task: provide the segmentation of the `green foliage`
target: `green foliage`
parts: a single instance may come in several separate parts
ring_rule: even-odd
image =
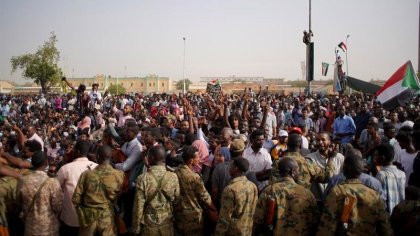
[[[38,50],[33,54],[28,53],[18,56],[14,56],[10,59],[12,67],[12,73],[18,69],[22,69],[22,76],[27,79],[32,79],[37,84],[41,86],[44,93],[48,92],[51,87],[56,85],[60,80],[62,76],[62,71],[58,66],[58,62],[60,58],[60,53],[56,47],[57,39],[55,34],[51,31],[51,35],[48,41],[44,42],[44,44],[38,48]]]
[[[183,90],[183,80],[181,80],[177,82],[176,87],[178,90]],[[185,79],[185,86],[186,88],[184,89],[189,90],[189,85],[193,83],[188,79]]]
[[[126,94],[126,90],[125,87],[124,87],[120,84],[112,84],[114,85],[110,85],[107,90],[111,93],[111,94],[116,95]]]

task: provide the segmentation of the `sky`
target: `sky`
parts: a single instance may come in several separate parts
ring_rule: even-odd
[[[35,52],[49,37],[53,30],[58,38],[57,46],[61,54],[60,65],[67,77],[92,77],[99,74],[110,75],[114,77],[157,75],[177,81],[185,77],[197,82],[201,77],[250,76],[259,76],[267,78],[284,78],[288,80],[302,79],[301,61],[305,61],[305,46],[302,41],[303,31],[309,29],[309,0],[121,0],[117,1],[97,0],[36,0],[0,0],[0,80],[12,80],[25,83],[20,71],[11,74],[10,57]],[[332,78],[332,67],[327,77],[321,75],[321,62],[334,63],[337,44],[349,37],[347,42],[348,74],[359,79],[388,79],[406,60],[411,60],[416,71],[418,62],[419,0],[312,0],[312,28],[315,47],[315,80]],[[184,43],[185,36],[185,72],[184,67]]]

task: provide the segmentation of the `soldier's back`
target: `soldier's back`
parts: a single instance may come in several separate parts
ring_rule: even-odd
[[[345,197],[354,198],[355,201],[353,206],[350,210],[347,232],[348,235],[392,235],[389,219],[389,215],[386,211],[385,203],[382,200],[376,191],[364,185],[357,179],[349,179],[333,188],[328,195],[325,204],[321,219],[320,225],[318,229],[318,235],[330,235],[335,233],[336,226],[340,220],[344,207]]]
[[[314,233],[318,221],[317,219],[319,215],[315,198],[310,191],[301,185],[296,183],[291,177],[283,177],[276,183],[267,187],[264,190],[261,195],[256,209],[255,218],[257,224],[263,224],[267,215],[269,198],[275,200],[275,216],[274,235],[310,235]]]
[[[233,179],[229,185],[227,185],[223,191],[222,198],[222,206],[220,211],[219,220],[216,229],[216,235],[251,235],[253,224],[253,217],[258,198],[258,193],[257,186],[246,178],[246,176],[241,176]]]

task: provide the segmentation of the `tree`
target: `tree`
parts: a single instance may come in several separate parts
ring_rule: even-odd
[[[177,82],[176,87],[179,90],[183,90],[183,84],[184,80],[181,80]],[[188,79],[185,79],[185,90],[189,90],[189,85],[193,83]]]
[[[22,76],[27,79],[33,79],[35,83],[41,86],[43,93],[46,93],[53,86],[57,84],[60,80],[62,76],[62,71],[58,66],[58,62],[60,58],[59,52],[56,47],[57,39],[55,34],[51,31],[50,39],[41,46],[38,49],[34,54],[27,53],[19,56],[13,56],[11,59],[12,73],[18,69],[22,69]]]
[[[110,85],[107,90],[111,93],[111,94],[116,95],[126,94],[126,88],[119,84],[112,84],[114,85]]]

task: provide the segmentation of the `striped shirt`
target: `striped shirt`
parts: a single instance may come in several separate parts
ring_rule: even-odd
[[[391,166],[386,166],[382,167],[380,171],[377,173],[376,177],[381,183],[384,191],[386,195],[386,199],[387,209],[389,213],[392,213],[393,208],[399,203],[405,199],[405,187],[406,177],[404,172],[397,169],[397,167],[393,165],[389,165]]]

